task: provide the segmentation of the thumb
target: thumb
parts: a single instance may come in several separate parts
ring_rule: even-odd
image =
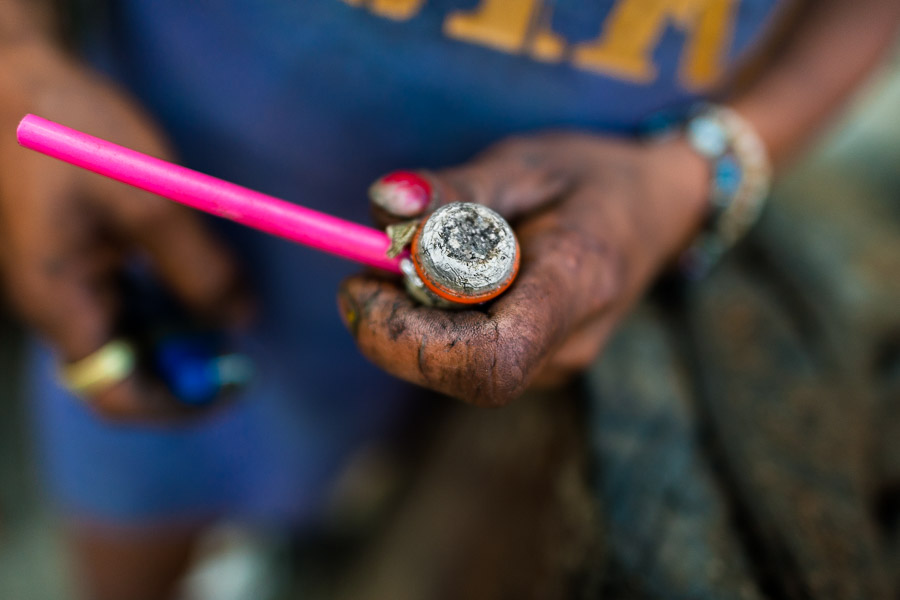
[[[510,221],[550,204],[562,195],[571,185],[572,177],[565,167],[552,159],[537,141],[528,139],[503,141],[467,163],[438,171],[399,171],[380,178],[370,187],[370,197],[377,222],[381,225],[417,217],[450,202],[472,202],[488,206]]]

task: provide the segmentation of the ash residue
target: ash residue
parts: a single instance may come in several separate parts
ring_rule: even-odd
[[[469,212],[459,215],[445,223],[436,232],[436,241],[448,258],[467,263],[480,263],[491,259],[497,249],[502,237],[502,232],[497,223],[488,220],[474,213]]]
[[[486,207],[468,203],[453,203],[438,209],[423,225],[418,243],[417,258],[423,274],[433,282],[461,292],[472,293],[492,289],[500,282],[506,280],[514,268],[517,260],[515,235],[505,221],[498,215]]]

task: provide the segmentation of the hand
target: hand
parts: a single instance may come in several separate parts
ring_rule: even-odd
[[[195,215],[169,202],[17,147],[14,134],[18,121],[29,111],[159,157],[171,157],[160,133],[136,105],[116,88],[46,44],[30,41],[0,54],[0,175],[0,271],[14,309],[58,350],[62,362],[76,361],[90,355],[116,335],[114,328],[121,300],[117,283],[124,264],[138,254],[148,257],[156,273],[191,310],[215,324],[228,324],[246,313],[246,302],[238,284],[237,270],[225,249],[208,233]],[[158,419],[185,413],[156,380],[137,374],[92,398],[89,404],[107,416]]]
[[[503,406],[533,384],[557,385],[588,366],[595,359],[615,326],[666,263],[676,256],[696,233],[705,213],[708,174],[705,162],[680,140],[648,145],[574,134],[554,134],[504,141],[467,165],[428,175],[440,202],[471,201],[488,205],[512,221],[522,248],[522,267],[516,283],[496,301],[476,310],[446,311],[416,305],[395,281],[363,275],[346,280],[338,294],[341,312],[361,351],[372,361],[395,376],[480,406]],[[401,214],[408,219],[410,202],[398,201],[394,210],[391,198],[380,195],[377,214]]]

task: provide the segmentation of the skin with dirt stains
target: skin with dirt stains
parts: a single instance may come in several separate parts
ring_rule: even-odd
[[[500,299],[472,310],[446,311],[420,306],[408,298],[396,281],[363,276],[346,281],[339,295],[341,311],[362,352],[378,365],[401,378],[481,406],[501,406],[533,384],[557,384],[585,367],[597,354],[616,323],[666,263],[680,251],[702,223],[708,173],[704,161],[679,140],[656,144],[617,141],[583,134],[553,133],[504,141],[463,166],[429,175],[440,202],[475,201],[495,209],[514,224],[522,249],[522,268],[517,281]]]

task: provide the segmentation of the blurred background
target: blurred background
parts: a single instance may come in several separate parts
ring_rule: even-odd
[[[0,308],[0,599],[19,600],[67,599],[70,574],[52,511],[45,502],[36,475],[36,458],[30,441],[28,414],[20,387],[23,333],[5,312]],[[836,124],[813,150],[780,183],[774,195],[775,202],[821,203],[825,211],[838,210],[842,204],[863,202],[881,205],[900,219],[900,52],[868,87],[842,121]]]

